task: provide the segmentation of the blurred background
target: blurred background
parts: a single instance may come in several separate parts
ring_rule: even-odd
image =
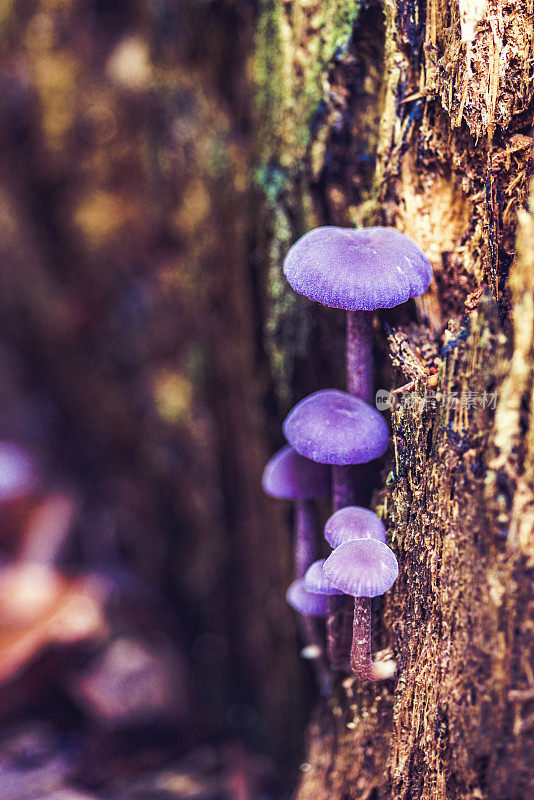
[[[288,507],[263,497],[260,486],[263,464],[280,443],[281,396],[274,389],[264,345],[266,309],[261,207],[254,185],[257,138],[253,114],[250,58],[254,45],[255,3],[247,0],[7,0],[0,4],[0,793],[1,800],[109,798],[266,798],[284,795],[298,769],[303,726],[314,689],[307,670],[299,662],[293,620],[283,596],[291,577]]]

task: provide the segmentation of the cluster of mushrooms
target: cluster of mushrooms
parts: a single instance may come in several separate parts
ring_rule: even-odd
[[[387,593],[398,576],[398,560],[385,542],[386,528],[374,512],[354,504],[356,487],[351,468],[381,457],[388,447],[389,433],[384,417],[371,405],[374,395],[374,366],[372,348],[372,320],[374,310],[396,306],[427,291],[433,274],[430,262],[410,238],[394,229],[381,227],[354,230],[328,226],[311,230],[294,244],[284,260],[284,274],[294,290],[323,305],[347,310],[346,376],[348,392],[333,389],[319,390],[295,405],[282,426],[288,444],[271,458],[264,471],[263,488],[271,496],[295,501],[295,579],[287,591],[287,601],[301,616],[301,633],[306,645],[302,654],[314,660],[318,682],[323,694],[330,690],[332,670],[349,671],[360,679],[377,680],[394,676],[395,661],[373,662],[371,647],[371,598]],[[324,536],[333,551],[326,559],[319,559],[315,499],[331,493],[333,513],[325,525]],[[351,644],[347,623],[347,596],[354,597]],[[319,619],[326,618],[326,659],[322,642],[324,638]]]

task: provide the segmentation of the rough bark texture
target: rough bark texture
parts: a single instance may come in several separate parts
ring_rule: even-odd
[[[342,319],[293,295],[284,285],[279,266],[287,246],[316,224],[391,224],[413,237],[431,257],[436,274],[430,293],[412,307],[388,314],[374,331],[382,360],[376,386],[391,389],[415,380],[415,394],[427,402],[403,403],[411,394],[401,392],[391,418],[393,444],[375,491],[374,506],[388,525],[388,541],[400,559],[400,578],[375,614],[374,640],[392,648],[399,667],[396,681],[367,685],[345,679],[329,701],[317,705],[311,728],[297,799],[369,798],[518,800],[532,796],[534,753],[534,310],[534,210],[528,200],[532,159],[533,69],[533,0],[490,0],[478,3],[404,0],[364,3],[265,0],[261,13],[256,68],[263,161],[257,177],[264,190],[270,266],[271,314],[265,333],[282,408],[309,389],[342,384]]]

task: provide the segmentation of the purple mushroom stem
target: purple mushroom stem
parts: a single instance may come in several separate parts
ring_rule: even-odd
[[[302,456],[289,446],[285,446],[271,457],[265,468],[262,480],[264,491],[269,495],[276,498],[291,500],[295,503],[295,529],[294,552],[296,579],[302,577],[316,556],[317,538],[317,524],[314,499],[330,493],[330,481],[329,466],[317,463]]]
[[[373,403],[374,393],[374,365],[372,347],[372,311],[347,311],[346,371],[347,375],[347,391],[352,395],[369,403]]]
[[[328,656],[332,669],[338,670],[344,672],[348,672],[350,668],[349,659],[349,653],[351,649],[352,623],[351,615],[347,603],[347,597],[344,595],[333,595],[328,598],[328,607],[329,613],[326,624],[327,636],[327,648]]]
[[[286,597],[290,605],[299,614],[298,623],[299,631],[305,646],[302,652],[308,660],[313,661],[313,668],[319,689],[323,696],[328,696],[331,691],[331,676],[325,656],[324,639],[317,618],[324,618],[327,614],[326,596],[319,593],[312,593],[306,590],[303,578],[294,581],[289,588]]]
[[[354,493],[352,469],[350,465],[344,466],[332,465],[332,503],[333,511],[336,511],[343,507],[352,505],[354,501]]]
[[[328,599],[328,616],[326,624],[327,634],[327,648],[329,661],[333,669],[348,672],[348,655],[350,651],[352,622],[348,610],[348,598],[343,595],[331,595]],[[351,466],[332,465],[332,506],[334,512],[346,506],[350,506],[354,501],[354,493]]]
[[[295,578],[302,578],[311,564],[317,557],[316,546],[317,548],[317,521],[315,505],[313,500],[305,499],[297,499],[295,506],[295,542],[294,547],[295,569]]]
[[[312,657],[306,657],[311,661],[314,674],[321,696],[326,697],[330,695],[332,688],[332,678],[328,662],[325,655],[324,640],[324,635],[320,625],[317,619],[306,615],[299,617],[299,629],[303,642],[310,643],[315,652]],[[308,646],[303,649],[303,653],[311,648]]]
[[[373,665],[371,654],[371,603],[370,598],[364,597],[354,597],[354,607],[350,661],[351,670],[355,676],[364,679],[371,679],[373,671],[372,667]]]
[[[373,311],[347,310],[346,366],[346,380],[348,393],[370,404],[374,403],[374,373],[375,375],[372,341],[372,331]],[[351,487],[354,492],[345,505],[349,505],[356,501],[364,503],[369,481],[369,474],[359,465],[354,468]]]
[[[302,579],[310,566],[317,556],[317,515],[314,501],[307,499],[297,499],[295,503],[295,532],[294,549],[295,575],[296,579]],[[321,632],[316,620],[312,616],[302,615],[299,621],[299,630],[305,647],[316,648],[317,655],[313,660],[313,669],[318,687],[322,696],[329,696],[331,689],[331,680],[322,642]]]
[[[318,596],[324,597],[327,607],[326,626],[327,651],[330,664],[332,668],[346,672],[350,670],[349,658],[352,628],[352,620],[343,593],[331,584],[324,576],[323,567],[325,559],[321,559],[313,563],[308,570],[304,579],[304,585],[307,591]]]

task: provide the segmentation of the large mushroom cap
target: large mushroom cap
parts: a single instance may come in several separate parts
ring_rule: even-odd
[[[385,542],[385,526],[377,515],[369,509],[357,506],[347,506],[336,511],[328,520],[324,529],[324,537],[333,549],[345,542],[357,539],[370,538]]]
[[[327,466],[310,460],[297,453],[291,446],[287,445],[273,455],[267,464],[263,473],[262,484],[264,491],[269,495],[277,498],[293,500],[302,499],[311,499],[329,494],[330,490],[330,471]]]
[[[375,597],[383,594],[391,588],[398,575],[398,562],[392,550],[384,543],[374,539],[360,539],[341,544],[325,561],[323,569],[326,578],[335,586],[345,593],[356,597]]]
[[[325,617],[328,616],[328,601],[326,595],[314,594],[309,592],[305,589],[303,579],[298,579],[291,584],[288,589],[286,595],[286,599],[293,609],[304,615],[311,616]]]
[[[286,419],[283,426],[284,434],[294,449],[304,457],[324,464],[341,465],[365,463],[381,456],[388,446],[389,434],[385,420],[377,411],[363,401],[345,392],[338,390],[321,390],[307,397],[295,406]]]
[[[379,308],[390,308],[422,294],[428,289],[432,276],[431,264],[422,251],[409,237],[392,228],[376,227],[355,230],[331,226],[325,226],[312,230],[299,239],[289,251],[284,262],[284,273],[291,286],[298,292],[326,306],[348,310],[375,310]]]
[[[342,592],[331,584],[325,576],[323,570],[325,559],[321,559],[314,562],[308,569],[304,577],[304,586],[307,591],[314,594],[327,595],[331,595],[342,594]]]

